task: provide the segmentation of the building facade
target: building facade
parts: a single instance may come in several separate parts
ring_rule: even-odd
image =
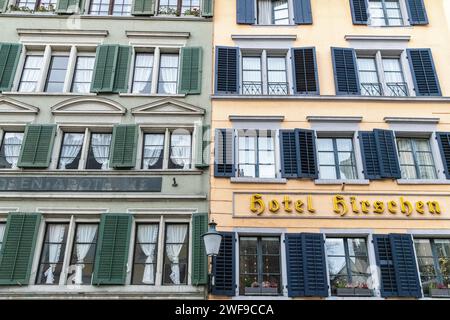
[[[206,293],[206,256],[201,253],[201,235],[207,228],[209,177],[208,159],[202,159],[210,120],[210,79],[212,60],[212,4],[210,0],[192,1],[138,0],[76,1],[0,0],[0,23],[2,27],[0,38],[0,235],[0,298],[204,298]]]
[[[221,251],[214,264],[215,285],[210,298],[255,299],[262,297],[276,299],[342,299],[359,297],[373,299],[425,299],[449,296],[450,220],[450,182],[449,67],[447,60],[449,52],[449,2],[442,0],[233,0],[216,0],[214,27],[214,93],[212,97],[214,148],[210,149],[215,168],[211,172],[211,214],[223,236]]]

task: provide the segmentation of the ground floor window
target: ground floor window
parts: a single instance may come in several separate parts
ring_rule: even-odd
[[[280,254],[280,241],[279,237],[264,237],[242,236],[239,241],[239,291],[241,295],[277,295],[281,294],[281,277]]]
[[[157,224],[138,224],[137,228],[135,244],[134,262],[133,271],[132,284],[155,284],[155,278],[157,258],[158,237],[159,225]]]
[[[189,236],[188,229],[188,224],[172,223],[166,224],[165,245],[165,249],[163,273],[163,284],[174,285],[187,284],[188,268],[188,240]]]

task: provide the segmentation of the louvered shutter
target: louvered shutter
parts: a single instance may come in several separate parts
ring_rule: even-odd
[[[192,219],[192,261],[192,281],[191,281],[193,285],[202,285],[208,283],[207,272],[207,257],[204,245],[204,241],[202,235],[206,233],[208,228],[208,213],[194,213]]]
[[[255,8],[255,1],[253,0],[236,0],[237,19],[237,23],[240,24],[254,24],[256,19]]]
[[[128,80],[129,70],[131,59],[131,46],[119,46],[118,56],[116,64],[115,73],[114,77],[113,92],[117,93],[128,92]]]
[[[359,134],[359,139],[364,171],[365,178],[372,180],[381,179],[380,166],[378,157],[378,153],[375,138],[374,132],[364,132],[360,131]]]
[[[234,149],[234,131],[231,129],[216,129],[215,134],[215,152],[214,173],[215,177],[235,177]]]
[[[375,251],[376,261],[380,271],[380,288],[382,297],[390,297],[398,295],[397,287],[397,283],[394,265],[393,261],[391,244],[390,240],[389,235],[374,235],[373,240]]]
[[[136,153],[138,133],[138,127],[135,125],[116,125],[113,130],[111,151],[110,152],[110,166],[114,168],[131,168],[135,166],[136,160]]]
[[[445,174],[447,179],[450,179],[450,132],[437,132],[436,135],[438,142],[440,150],[442,160],[444,167],[444,172]]]
[[[0,43],[0,92],[10,91],[12,87],[17,67],[18,62],[20,57],[22,46],[21,44],[13,43]]]
[[[431,51],[430,49],[407,49],[407,54],[413,78],[414,82],[415,91],[417,96],[442,96],[441,91],[435,67]]]
[[[354,49],[348,48],[332,48],[332,54],[334,71],[336,90],[336,95],[360,95],[360,87],[359,83],[356,59],[356,55]]]
[[[304,275],[303,252],[303,243],[301,234],[286,234],[285,241],[287,267],[288,287],[287,285],[288,293],[288,297],[296,297],[305,296],[305,282]]]
[[[203,0],[202,2],[202,6],[201,15],[204,17],[211,17],[213,16],[214,6],[214,0]]]
[[[61,14],[67,14],[80,13],[80,0],[58,0],[56,7],[56,13]]]
[[[295,87],[295,94],[319,94],[318,72],[317,67],[316,59],[315,48],[293,48],[292,53],[293,71]]]
[[[153,0],[133,0],[132,14],[136,16],[141,15],[154,15],[155,11],[155,1]]]
[[[313,130],[295,129],[296,136],[299,153],[298,168],[297,170],[299,178],[310,178],[314,179],[318,178],[318,173],[316,153],[315,133]]]
[[[43,125],[31,124],[26,126],[24,137],[18,162],[18,167],[23,168],[47,168],[50,163],[56,129],[56,125]]]
[[[0,0],[0,13],[5,13],[7,11],[8,7],[7,8],[8,0]]]
[[[368,20],[368,5],[367,0],[350,0],[350,5],[353,23],[354,24],[367,24]]]
[[[126,280],[129,246],[132,217],[130,214],[103,214],[101,220],[99,231],[99,241],[96,254],[93,278],[93,284],[97,285],[107,284],[124,285]]]
[[[298,178],[298,166],[299,168],[298,160],[300,159],[299,155],[299,151],[297,143],[296,135],[294,130],[280,130],[280,142],[281,164],[282,178]]]
[[[190,94],[201,94],[202,67],[202,47],[186,47],[181,49],[181,69],[179,89],[179,93]]]
[[[217,256],[213,258],[213,265],[214,285],[212,289],[212,293],[216,295],[234,296],[235,294],[236,281],[235,274],[235,234],[230,232],[222,232],[222,240],[219,252]]]
[[[9,213],[0,256],[0,285],[28,285],[34,254],[35,245],[41,219],[41,215],[37,213]]]
[[[309,0],[293,0],[294,12],[294,21],[295,23],[300,25],[305,24],[312,24],[313,22],[312,18],[311,1]]]
[[[238,94],[238,79],[239,69],[238,48],[234,47],[216,47],[215,78],[215,86],[217,94]]]
[[[394,136],[393,131],[389,130],[375,129],[373,131],[374,133],[380,167],[380,173],[382,178],[388,178],[401,179],[401,173],[396,148],[396,144]]]
[[[116,67],[119,54],[119,45],[101,45],[97,47],[93,78],[91,86],[91,92],[95,93],[100,92],[113,92],[114,80],[116,71]]]
[[[407,9],[410,23],[412,25],[427,25],[428,23],[428,18],[426,12],[425,6],[423,0],[406,0]]]

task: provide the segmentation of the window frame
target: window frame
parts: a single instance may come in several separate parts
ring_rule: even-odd
[[[155,14],[158,16],[173,16],[182,17],[191,16],[200,17],[201,15],[202,4],[202,0],[199,0],[198,13],[197,15],[186,15],[182,13],[183,3],[184,0],[176,0],[176,9],[174,14],[169,14],[161,13],[160,11],[161,7],[162,7],[160,3],[161,0],[157,0],[155,6]],[[193,5],[191,5],[189,10],[193,12],[192,6]],[[189,0],[191,4],[193,0]],[[164,7],[169,7],[167,6],[163,6]]]
[[[342,135],[343,136],[321,133],[315,137],[317,148],[317,164],[319,171],[319,180],[335,180],[354,181],[359,179],[358,164],[355,149],[354,137]],[[334,167],[336,175],[335,179],[323,177],[320,177],[320,166],[321,168],[319,153],[329,153],[333,152],[334,165],[322,165],[328,167]],[[341,166],[339,160],[339,153],[351,153],[352,157],[352,165],[347,167],[352,167],[354,170],[355,178],[351,179],[345,178],[347,179],[342,178],[340,170]],[[318,145],[318,139],[331,139],[332,141],[333,147],[332,151],[320,151]],[[352,147],[352,151],[339,151],[337,148],[337,139],[345,139],[350,140]]]
[[[43,6],[42,3],[44,1],[40,0],[36,0],[35,3],[33,11],[37,11],[39,7]],[[53,10],[50,10],[49,5],[48,7],[44,7],[50,12],[52,12],[54,13],[56,9],[57,3],[57,1],[56,0],[53,6],[52,4]],[[18,0],[14,2],[14,6],[15,4],[18,8],[20,0]],[[26,7],[27,6],[23,6],[19,8]]]
[[[156,286],[157,284],[157,271],[160,257],[159,253],[160,237],[161,228],[162,229],[160,221],[150,222],[136,221],[134,225],[136,230],[134,238],[132,260],[132,264],[130,280],[130,285],[139,285],[139,286],[143,285]],[[155,247],[155,254],[156,260],[152,263],[154,266],[154,284],[136,283],[132,283],[135,275],[135,264],[146,266],[147,264],[146,262],[142,263],[136,263],[136,250],[137,246],[141,244],[138,240],[138,230],[140,225],[156,225],[158,228],[158,233],[156,238]],[[152,244],[154,243],[149,243],[145,242],[144,244]]]
[[[98,16],[120,16],[118,17],[125,16],[132,16],[133,6],[133,2],[130,2],[130,9],[129,13],[125,14],[114,14],[114,9],[117,0],[107,0],[109,1],[108,8],[108,13],[106,14],[92,14],[92,6],[94,2],[94,0],[89,0],[89,4],[87,12],[87,15]],[[123,10],[124,4],[124,3],[121,4]],[[121,0],[124,1],[126,0]],[[99,0],[101,1],[103,0]]]
[[[175,222],[170,221],[164,221],[164,227],[163,250],[163,255],[161,261],[162,261],[161,276],[161,281],[160,286],[185,286],[190,285],[190,269],[191,265],[190,248],[192,228],[191,224],[188,222]],[[186,246],[187,255],[186,255],[185,282],[181,283],[177,285],[175,284],[165,283],[165,265],[166,267],[165,259],[166,261],[167,241],[166,243],[167,235],[168,225],[186,225],[187,229],[185,243],[182,244]],[[180,261],[177,265],[181,265]],[[155,278],[155,284],[156,282],[156,276]]]
[[[403,166],[414,167],[416,178],[410,178],[402,176],[401,179],[410,180],[427,180],[431,181],[439,179],[439,174],[433,149],[432,144],[431,137],[423,137],[403,135],[396,135],[395,138],[397,157],[398,157],[400,169],[402,169],[402,164],[400,161],[401,157],[400,156],[400,152],[411,152],[414,163],[413,165],[407,165],[403,164]],[[421,165],[423,166],[430,167],[434,168],[434,173],[435,177],[430,179],[424,178],[420,176],[421,171],[418,162],[416,152],[426,152],[424,151],[417,151],[416,140],[425,140],[428,142],[429,150],[425,153],[429,153],[433,161],[433,165]],[[410,141],[411,145],[411,151],[400,151],[398,144],[398,139],[406,139]]]
[[[1,128],[0,126],[0,152],[2,151],[4,147],[5,135],[8,133],[21,133],[22,135],[22,141],[21,145],[22,145],[24,140],[23,140],[25,135],[24,128],[21,129],[17,128]],[[11,167],[4,168],[0,168],[0,172],[2,170],[18,170],[17,165],[16,163],[16,168],[14,168],[11,164]],[[20,152],[19,150],[18,159],[19,160],[20,158]]]
[[[287,0],[288,10],[288,23],[286,24],[275,24],[274,21],[274,12],[275,12],[272,6],[271,7],[271,23],[269,24],[265,24],[259,23],[259,11],[258,13],[259,1],[255,0],[255,25],[266,26],[276,26],[283,27],[293,25],[295,25],[294,16],[294,7],[293,0]]]
[[[78,70],[78,59],[81,57],[86,57],[93,58],[94,60],[94,64],[92,69],[92,73],[91,80],[89,83],[89,90],[90,88],[92,83],[92,79],[94,75],[95,69],[95,64],[96,56],[94,52],[90,53],[86,52],[77,52],[74,63],[73,71],[71,74],[70,86],[70,90],[68,90],[72,93],[81,94],[89,94],[90,90],[87,91],[89,92],[76,92],[74,91],[75,77]],[[83,71],[89,70],[87,69],[83,69]],[[86,83],[88,82],[84,82],[82,83]]]
[[[380,25],[374,24],[371,23],[370,1],[375,1],[373,0],[368,0],[368,9],[367,7],[368,15],[368,25],[374,27],[404,27],[409,26],[409,17],[408,12],[406,6],[405,0],[397,0],[397,1],[399,5],[398,9],[400,13],[400,18],[396,19],[401,21],[401,25],[390,25],[389,23],[389,19],[390,19],[387,14],[386,2],[394,2],[391,0],[392,1],[386,0],[374,0],[381,3],[383,12],[384,25]]]

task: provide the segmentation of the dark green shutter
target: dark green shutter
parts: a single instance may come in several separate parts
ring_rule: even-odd
[[[315,48],[293,48],[292,53],[293,71],[295,87],[295,94],[319,94],[318,73],[316,59]]]
[[[336,95],[360,95],[360,89],[357,66],[355,50],[351,48],[332,48],[332,55],[334,71],[336,91]]]
[[[368,20],[368,5],[367,0],[350,0],[350,5],[353,23],[354,24],[367,24]]]
[[[20,56],[22,45],[15,43],[0,43],[0,92],[10,91],[12,87],[17,66]]]
[[[436,134],[440,150],[442,160],[444,167],[444,172],[446,176],[447,179],[450,179],[450,132],[437,132]]]
[[[407,0],[406,2],[409,18],[410,24],[413,25],[427,25],[428,23],[428,18],[426,12],[425,6],[423,0]]]
[[[314,179],[318,178],[318,173],[316,153],[315,132],[312,130],[296,129],[296,136],[299,153],[298,168],[298,178],[310,178]]]
[[[214,169],[214,173],[215,177],[235,177],[234,151],[234,129],[216,129],[215,134],[215,146]]]
[[[208,213],[194,213],[192,220],[192,252],[193,258],[192,277],[192,281],[191,281],[193,285],[203,285],[208,283],[207,273],[208,271],[207,261],[207,257],[202,236],[204,234],[207,232],[208,224]]]
[[[365,178],[370,180],[381,179],[380,166],[378,157],[377,144],[376,146],[375,136],[373,132],[364,132],[360,131],[359,134],[359,139],[364,171]]]
[[[136,161],[136,154],[138,134],[138,129],[137,125],[116,125],[113,130],[112,143],[110,158],[111,167],[116,168],[134,168]]]
[[[130,214],[103,214],[101,220],[99,232],[99,241],[96,254],[93,278],[93,285],[111,284],[120,285],[125,284],[127,272],[127,267],[132,217]]]
[[[0,13],[2,13],[6,12],[8,8],[7,9],[8,0],[0,0]]]
[[[68,14],[79,13],[80,11],[80,0],[58,0],[56,8],[56,12],[60,14]]]
[[[213,258],[213,265],[214,285],[212,289],[212,293],[216,295],[235,296],[236,281],[235,272],[235,234],[231,232],[222,233],[222,240],[218,256]]]
[[[380,167],[380,173],[382,178],[386,178],[401,179],[401,173],[396,148],[396,144],[394,136],[393,131],[389,130],[377,129],[372,130],[374,133]]]
[[[0,285],[28,285],[34,254],[35,245],[41,219],[41,215],[37,213],[11,213],[8,217],[0,257]]]
[[[98,92],[112,92],[113,90],[114,80],[116,71],[116,67],[119,51],[119,45],[101,45],[97,47],[97,48],[93,79],[91,86],[91,92],[97,93]]]
[[[433,59],[432,54],[430,49],[407,49],[407,54],[413,77],[415,90],[417,96],[442,96],[441,91]]]
[[[180,93],[189,94],[201,94],[202,72],[202,47],[185,47],[181,49],[181,69],[179,91]]]
[[[113,88],[113,92],[117,93],[128,92],[128,80],[129,70],[131,59],[131,46],[119,46],[118,52],[118,56],[115,71]]]
[[[253,0],[236,0],[236,7],[237,13],[236,15],[238,24],[253,24],[256,22],[255,5],[255,1]]]
[[[239,51],[237,47],[216,47],[215,78],[215,90],[217,94],[238,94],[239,78],[239,64],[238,53]]]
[[[133,1],[133,5],[132,14],[135,15],[154,15],[155,11],[155,4],[154,0],[135,0]]]
[[[311,0],[293,0],[294,12],[294,22],[299,25],[307,24],[311,24],[313,23],[312,19]]]
[[[23,168],[47,168],[50,163],[54,139],[56,132],[56,125],[43,125],[31,124],[26,126],[25,132],[18,163],[18,167]]]
[[[280,142],[281,164],[282,178],[298,178],[298,169],[299,151],[297,143],[296,135],[294,130],[280,130]]]
[[[214,4],[214,0],[203,0],[202,3],[202,8],[201,15],[204,17],[211,17],[213,16]]]

